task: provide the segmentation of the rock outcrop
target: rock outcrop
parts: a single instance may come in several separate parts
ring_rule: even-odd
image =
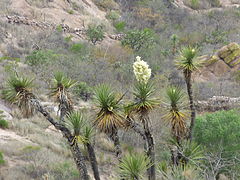
[[[224,96],[213,96],[213,97],[205,101],[199,101],[195,102],[195,106],[197,111],[202,112],[208,111],[209,112],[213,112],[221,110],[228,110],[239,107],[240,105],[240,97],[236,98],[232,98]]]
[[[217,56],[222,60],[229,66],[232,68],[233,67],[239,64],[240,62],[240,46],[236,43],[231,43],[228,45],[223,47],[218,51]]]

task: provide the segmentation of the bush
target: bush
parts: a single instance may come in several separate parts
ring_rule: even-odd
[[[114,26],[118,32],[123,32],[125,28],[126,24],[124,21],[122,21],[115,23]]]
[[[77,44],[73,44],[70,48],[71,51],[75,53],[80,53],[84,47],[84,45],[80,43],[75,43]]]
[[[72,162],[67,162],[67,161],[65,162],[58,163],[54,166],[53,167],[52,171],[51,169],[51,173],[55,178],[56,179],[77,179],[79,178],[79,174],[77,170],[73,164],[72,166]]]
[[[110,11],[106,14],[106,18],[111,20],[114,21],[118,20],[120,18],[120,14],[116,11]]]
[[[4,129],[9,127],[8,123],[9,122],[4,119],[4,115],[1,114],[4,112],[0,111],[0,128],[3,128]]]
[[[9,122],[3,119],[0,119],[0,128],[3,128],[4,129],[9,127],[8,123]]]
[[[98,41],[102,41],[104,38],[104,29],[103,25],[90,25],[89,27],[88,25],[87,34],[88,40],[92,42],[95,45]]]
[[[154,32],[150,29],[146,28],[143,30],[132,30],[128,32],[122,41],[122,45],[124,46],[128,46],[132,48],[133,50],[137,52],[143,49],[147,50],[148,49],[154,45]]]
[[[91,87],[86,84],[88,83],[82,82],[80,83],[75,86],[74,93],[80,97],[85,101],[88,101],[91,97],[93,93],[93,91]]]
[[[26,63],[30,65],[31,66],[47,63],[50,61],[55,60],[59,55],[54,53],[52,50],[36,50],[31,53],[31,54],[26,57]]]
[[[203,145],[210,151],[217,152],[221,150],[219,149],[222,149],[225,156],[231,156],[233,157],[240,149],[239,139],[240,135],[239,126],[240,128],[240,113],[235,110],[232,110],[228,111],[221,111],[214,113],[209,113],[200,117],[196,118],[196,124],[194,130],[194,137],[195,141]]]
[[[119,7],[117,3],[113,0],[94,0],[95,4],[100,8],[104,10],[114,10],[119,9]]]
[[[5,162],[3,158],[3,154],[4,153],[0,152],[0,165],[3,165]]]

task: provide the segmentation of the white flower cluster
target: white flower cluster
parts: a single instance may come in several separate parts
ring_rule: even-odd
[[[142,83],[147,83],[151,76],[151,68],[150,70],[148,63],[140,59],[142,58],[138,56],[137,55],[136,60],[133,65],[133,69],[135,76],[137,80],[138,81]]]

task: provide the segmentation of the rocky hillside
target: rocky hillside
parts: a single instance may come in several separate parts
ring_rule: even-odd
[[[178,51],[185,46],[194,46],[198,52],[198,60],[204,60],[204,65],[193,76],[193,89],[196,107],[199,113],[237,108],[240,103],[240,35],[240,8],[240,0],[183,0],[145,1],[135,0],[129,1],[118,0],[0,0],[0,90],[5,89],[7,79],[14,74],[22,75],[35,78],[33,91],[43,103],[44,107],[50,112],[52,116],[58,119],[58,107],[53,98],[49,98],[49,89],[52,85],[52,78],[54,73],[60,71],[77,81],[77,88],[71,91],[75,108],[83,110],[91,120],[96,108],[92,100],[94,88],[102,83],[110,84],[117,92],[117,97],[124,93],[124,101],[128,102],[132,96],[131,92],[133,81],[132,64],[136,56],[140,56],[147,61],[152,70],[152,78],[156,83],[157,95],[161,100],[165,98],[165,90],[170,84],[174,84],[185,89],[185,82],[182,73],[175,66],[175,61],[178,57]],[[0,118],[8,122],[8,128],[0,128],[0,153],[3,153],[5,162],[0,167],[0,179],[9,180],[19,179],[23,180],[34,179],[55,179],[59,180],[72,179],[77,179],[78,175],[71,153],[62,134],[47,122],[39,113],[30,118],[25,118],[16,105],[11,104],[0,98]],[[94,139],[97,157],[100,166],[99,170],[103,180],[115,180],[117,176],[116,166],[118,162],[114,155],[114,145],[108,136],[100,132]],[[160,115],[155,112],[151,115],[154,135],[159,146],[156,147],[156,159],[167,159],[170,155],[165,141],[171,132],[164,126],[165,122],[158,117],[164,113],[160,110]],[[134,148],[142,150],[143,145],[141,137],[130,131],[120,131],[120,140],[124,153]],[[91,25],[99,25],[103,31],[103,37],[95,43],[91,41],[87,32]],[[81,150],[87,159],[85,147],[81,145]],[[91,169],[89,161],[86,166]]]

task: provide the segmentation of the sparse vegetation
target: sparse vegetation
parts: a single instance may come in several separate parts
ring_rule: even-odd
[[[3,158],[3,154],[4,153],[0,152],[0,166],[4,164],[5,162],[5,160]]]
[[[94,44],[95,45],[98,41],[102,41],[104,37],[104,29],[103,25],[90,25],[89,27],[88,25],[87,34],[88,40]]]
[[[76,179],[89,180],[90,176],[96,180],[105,179],[118,179],[179,180],[240,179],[239,142],[239,109],[227,111],[211,112],[220,109],[229,109],[233,107],[230,102],[239,103],[240,89],[238,68],[239,58],[239,8],[233,7],[237,1],[227,2],[216,0],[152,1],[148,0],[94,0],[95,5],[90,1],[63,1],[29,0],[25,3],[1,0],[0,9],[7,21],[0,21],[0,45],[0,89],[2,89],[4,99],[0,101],[0,109],[4,110],[6,117],[0,116],[0,163],[7,160],[9,165],[1,168],[0,179]],[[221,102],[215,103],[215,98],[207,99],[213,96],[220,96]],[[24,11],[24,17],[16,16]],[[223,46],[231,42],[237,42],[227,46]]]

